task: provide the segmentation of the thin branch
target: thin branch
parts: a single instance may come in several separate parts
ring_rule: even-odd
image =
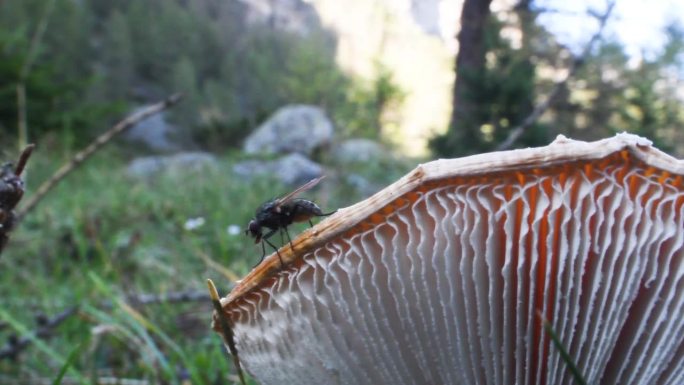
[[[590,53],[595,43],[601,38],[607,22],[612,12],[615,5],[615,0],[610,0],[606,10],[602,15],[596,15],[599,22],[599,28],[585,46],[581,54],[573,59],[567,74],[565,78],[556,84],[544,101],[537,105],[531,113],[517,126],[511,129],[509,136],[501,143],[497,146],[496,150],[499,151],[507,150],[522,136],[526,129],[533,125],[553,103],[563,88],[574,75],[584,62],[586,58]]]
[[[72,159],[61,167],[46,181],[40,186],[27,202],[17,212],[17,220],[19,221],[39,203],[45,196],[52,189],[71,172],[117,135],[129,128],[151,116],[156,114],[178,103],[182,99],[182,94],[175,94],[162,101],[131,114],[91,142],[86,148],[74,155]]]
[[[71,306],[53,318],[44,320],[33,334],[33,337],[26,337],[11,341],[0,349],[0,360],[10,358],[15,358],[22,351],[28,347],[34,338],[45,338],[49,336],[51,331],[71,316],[77,314],[78,306]],[[126,296],[124,301],[134,307],[141,306],[168,303],[203,302],[207,300],[207,295],[206,291],[188,290],[190,291],[170,292],[158,294],[148,294],[146,293]],[[113,305],[111,301],[103,301],[99,303],[99,307],[104,309],[111,308]],[[0,329],[7,328],[9,324],[0,322]]]
[[[23,147],[28,141],[28,126],[26,112],[26,94],[25,85],[23,81],[16,85],[17,105],[17,116],[18,138],[18,144],[19,148]]]
[[[207,301],[207,293],[204,291],[192,291],[170,292],[159,294],[144,294],[130,295],[125,297],[126,301],[134,305],[149,305],[161,303],[172,303],[195,302]]]
[[[198,302],[203,302],[207,300],[208,296],[207,291],[197,290],[188,290],[184,291],[172,291],[161,293],[143,293],[126,295],[122,296],[123,301],[134,307],[161,304],[177,303]],[[39,302],[12,300],[0,300],[0,307],[18,307],[35,310],[44,310],[44,303]],[[112,301],[104,300],[97,303],[97,308],[111,308],[113,305]],[[53,304],[47,308],[54,309],[63,309],[73,306],[70,304]],[[7,323],[0,321],[0,330],[9,325]],[[234,285],[229,285],[226,290],[231,290]]]
[[[78,306],[73,306],[56,315],[55,317],[48,319],[38,327],[33,336],[27,336],[10,341],[4,347],[0,348],[0,359],[9,358],[16,358],[19,353],[30,345],[33,340],[37,338],[44,338],[49,337],[53,329],[54,329],[71,316],[77,313],[78,309]]]
[[[38,55],[39,49],[48,25],[50,17],[54,9],[56,0],[51,0],[46,6],[45,10],[40,19],[31,40],[28,52],[20,70],[19,81],[16,87],[17,99],[18,139],[19,148],[24,147],[28,141],[28,129],[26,113],[26,106],[27,102],[25,82],[29,75],[33,65]]]
[[[495,10],[492,10],[492,14],[499,15],[515,14],[520,12],[524,12],[538,14],[556,14],[564,16],[579,17],[586,15],[586,12],[581,12],[549,7],[537,7],[533,6],[530,10],[521,10],[517,5],[512,8],[503,8]]]
[[[207,283],[212,303],[214,307],[216,316],[218,320],[223,339],[228,346],[234,362],[240,381],[242,385],[246,384],[234,338],[234,334],[231,327],[230,322],[227,318],[223,310],[218,292],[212,280],[207,278]]]
[[[150,384],[149,380],[128,378],[110,377],[97,377],[92,379],[92,385],[148,385]],[[53,378],[39,378],[33,377],[23,380],[20,378],[16,378],[8,376],[0,376],[0,383],[7,385],[53,385],[55,382]],[[64,377],[59,384],[63,385],[79,385],[83,384],[83,381],[76,378]]]
[[[23,83],[30,73],[31,68],[36,59],[41,42],[47,29],[48,23],[56,2],[56,0],[51,0],[46,6],[45,10],[32,37],[28,53],[20,71],[20,81]]]
[[[32,152],[35,147],[35,144],[29,144],[29,145],[25,147],[25,148],[20,155],[20,156],[14,171],[17,176],[21,176],[21,175],[24,170],[28,160]]]

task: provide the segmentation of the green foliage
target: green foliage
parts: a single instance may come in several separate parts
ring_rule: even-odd
[[[631,64],[621,45],[614,42],[605,42],[587,57],[584,64],[554,109],[556,116],[556,125],[560,131],[582,139],[591,140],[625,131],[635,133],[651,139],[657,147],[669,151],[682,151],[675,146],[681,139],[681,128],[684,124],[684,110],[679,94],[682,84],[684,41],[681,28],[671,24],[667,29],[668,41],[661,51],[636,63]]]
[[[184,95],[184,101],[171,111],[171,113],[177,123],[186,126],[195,124],[197,120],[197,114],[195,109],[198,104],[200,95],[198,94],[199,90],[196,75],[197,73],[194,67],[192,60],[187,57],[183,57],[174,64],[171,74],[173,89],[185,90]]]
[[[119,306],[117,301],[128,292],[158,292],[191,290],[205,290],[203,278],[210,277],[222,284],[224,295],[228,280],[203,263],[197,253],[206,253],[219,263],[240,272],[246,272],[255,261],[244,258],[255,250],[247,239],[227,234],[225,228],[232,223],[242,225],[251,214],[251,209],[265,196],[263,184],[258,195],[249,193],[246,186],[237,184],[224,174],[212,173],[196,176],[194,183],[180,183],[172,176],[163,177],[150,184],[129,181],[120,174],[105,172],[117,158],[109,158],[89,165],[57,191],[34,216],[29,217],[16,234],[15,242],[0,261],[3,272],[12,271],[2,282],[3,292],[14,292],[10,301],[30,301],[32,306],[14,306],[5,302],[0,307],[12,313],[30,315],[29,308],[36,306],[52,313],[69,304],[81,304],[85,317],[71,319],[48,344],[62,359],[50,361],[33,349],[22,356],[22,367],[35,375],[53,378],[71,350],[98,325],[105,329],[93,336],[89,354],[80,356],[71,366],[88,377],[87,373],[109,370],[135,378],[179,382],[186,369],[196,384],[212,383],[230,372],[229,361],[222,350],[219,338],[209,331],[210,303],[153,305],[140,311],[141,318]],[[194,232],[183,229],[186,219],[204,216],[208,224]],[[20,369],[0,360],[0,372],[17,375]],[[42,179],[43,174],[36,164],[30,178]],[[101,306],[107,301],[115,304],[111,310]],[[83,278],[94,274],[96,281]],[[31,286],[25,285],[26,277],[30,277]],[[205,366],[194,366],[197,360]],[[47,159],[32,159],[42,163]]]
[[[52,383],[54,385],[60,385],[64,377],[71,366],[82,352],[86,346],[89,339],[89,335],[85,340],[75,347],[67,357],[62,367],[55,378]]]
[[[335,40],[330,33],[313,25],[310,33],[302,34],[273,29],[265,23],[247,21],[245,6],[241,2],[183,1],[112,1],[97,0],[85,3],[66,0],[56,0],[53,12],[45,13],[46,3],[38,0],[7,0],[0,6],[0,47],[0,131],[5,135],[16,132],[17,115],[16,84],[36,27],[36,15],[45,14],[48,24],[46,36],[39,43],[38,60],[26,80],[30,132],[34,139],[49,130],[75,138],[79,144],[106,128],[114,114],[133,104],[155,101],[174,92],[184,92],[185,100],[170,113],[171,121],[187,131],[183,134],[213,149],[238,146],[248,132],[279,107],[293,103],[306,103],[323,106],[348,135],[379,137],[383,111],[399,98],[388,71],[378,72],[378,78],[365,81],[351,79],[339,70],[335,62]]]
[[[382,65],[377,64],[375,78],[365,82],[358,80],[348,88],[344,96],[345,102],[340,104],[339,108],[333,110],[334,120],[340,124],[342,136],[366,138],[375,140],[386,141],[390,135],[383,132],[383,127],[392,127],[392,114],[401,108],[401,104],[405,96],[404,92],[394,83],[391,71]]]
[[[558,351],[567,368],[571,373],[577,385],[587,385],[587,382],[574,361],[557,333],[549,321],[545,319],[542,313],[538,311],[538,315],[545,331],[551,339],[555,347]]]
[[[516,143],[516,148],[546,144],[559,133],[578,139],[594,140],[625,131],[635,133],[651,139],[661,149],[682,152],[674,146],[682,140],[681,128],[684,124],[684,109],[682,105],[681,91],[684,69],[684,34],[680,26],[673,24],[666,28],[668,40],[662,50],[636,63],[628,57],[623,46],[613,41],[603,40],[581,61],[579,69],[561,91],[543,117],[533,124]],[[486,66],[478,73],[467,74],[459,80],[469,85],[467,100],[475,106],[471,115],[454,124],[446,134],[437,136],[430,141],[431,149],[439,156],[450,156],[491,151],[508,136],[510,129],[520,124],[547,95],[571,64],[571,60],[558,58],[567,57],[568,51],[555,42],[555,38],[538,25],[508,25],[507,28],[518,28],[523,32],[520,47],[514,48],[510,40],[502,37],[503,22],[493,20],[486,34]],[[553,73],[555,79],[538,75]],[[530,24],[535,17],[527,17]]]
[[[121,105],[114,102],[104,103],[84,97],[90,89],[98,83],[94,73],[89,68],[90,64],[80,59],[90,55],[88,37],[83,31],[89,29],[90,21],[84,8],[71,1],[57,0],[54,8],[48,8],[49,2],[28,0],[30,1],[8,1],[0,3],[0,135],[5,140],[17,133],[19,111],[17,88],[23,86],[26,96],[26,120],[29,130],[29,139],[34,140],[47,131],[73,131],[83,141],[87,140],[94,128],[101,130],[111,116],[121,111]],[[34,38],[41,22],[47,23],[46,32],[40,40]],[[58,29],[61,33],[51,33],[51,29]]]
[[[530,59],[530,52],[523,48],[513,48],[511,41],[502,36],[503,23],[491,17],[485,35],[486,65],[478,72],[465,74],[465,79],[458,79],[468,84],[466,97],[474,107],[472,114],[463,121],[454,122],[454,126],[445,134],[434,137],[430,142],[430,147],[437,156],[452,156],[485,152],[493,150],[497,144],[506,138],[511,127],[520,123],[532,111],[536,82],[535,68]],[[548,141],[540,127],[533,127],[531,131],[536,131],[539,136],[531,135],[523,138],[521,145],[538,145]]]
[[[228,294],[230,279],[215,264],[238,276],[244,275],[258,260],[262,250],[241,232],[233,235],[226,230],[231,224],[242,230],[262,202],[291,189],[269,180],[244,181],[231,173],[232,159],[220,160],[217,169],[175,175],[163,174],[148,180],[131,180],[124,175],[125,161],[115,148],[107,148],[91,160],[54,190],[17,228],[0,260],[0,293],[10,293],[0,299],[0,322],[11,320],[10,326],[0,331],[0,340],[14,333],[25,336],[36,326],[32,318],[36,311],[52,316],[73,305],[79,305],[79,315],[71,317],[56,330],[49,339],[39,339],[20,355],[20,364],[0,359],[0,382],[4,383],[27,375],[52,381],[62,369],[68,367],[63,384],[82,377],[105,376],[148,380],[152,383],[179,383],[188,378],[196,385],[227,383],[226,376],[234,371],[217,334],[209,329],[212,307],[207,294],[206,301],[182,303],[162,303],[140,306],[122,300],[128,295],[191,291],[206,293],[206,278],[213,279],[222,295]],[[311,191],[305,195],[327,208],[347,206],[359,199],[359,192],[340,182],[341,187],[330,193]],[[35,186],[53,172],[64,160],[40,150],[30,161],[28,186]],[[362,164],[354,171],[381,185],[404,172],[408,166],[388,163],[374,165]],[[190,230],[184,226],[188,219],[204,217],[204,226]],[[290,230],[293,236],[309,225],[299,223]],[[86,340],[87,347],[77,349]]]
[[[126,97],[129,85],[135,80],[135,73],[133,51],[133,40],[126,16],[116,9],[107,21],[104,27],[104,44],[106,48],[102,55],[102,61],[107,72],[107,77],[109,81],[108,87],[105,88],[103,97],[115,99],[122,99]]]

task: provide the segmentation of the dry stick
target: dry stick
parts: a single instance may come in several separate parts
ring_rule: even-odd
[[[172,291],[160,293],[143,293],[126,295],[121,298],[124,302],[134,307],[139,307],[160,304],[182,303],[195,302],[202,302],[206,301],[207,295],[206,291],[194,290],[187,290],[185,291]],[[34,309],[45,309],[42,303],[27,301],[6,301],[0,300],[0,307],[8,305]],[[97,308],[110,308],[114,306],[111,300],[104,300],[97,303]],[[56,304],[53,308],[57,307],[61,309],[72,307],[72,304]],[[0,329],[2,329],[4,324],[0,321]],[[227,288],[232,289],[232,285]]]
[[[235,366],[242,385],[246,384],[238,355],[238,354],[234,339],[234,335],[229,322],[224,312],[220,302],[220,298],[217,290],[212,280],[207,278],[207,284],[209,289],[211,300],[217,315],[223,338],[228,345],[231,354],[233,358],[234,366]]]
[[[16,88],[17,104],[17,116],[18,138],[18,143],[19,149],[26,144],[28,140],[28,129],[26,111],[26,91],[24,82],[22,81],[21,83],[17,84]]]
[[[45,10],[32,37],[29,48],[29,51],[23,64],[20,73],[20,78],[22,82],[27,78],[38,55],[39,48],[48,25],[50,17],[54,9],[56,0],[51,0],[46,6]]]
[[[615,5],[615,0],[609,2],[606,10],[602,15],[598,15],[599,24],[599,28],[586,45],[580,55],[573,60],[565,78],[556,84],[545,100],[536,106],[532,112],[527,116],[521,124],[512,129],[508,137],[501,143],[497,146],[496,150],[501,151],[509,149],[524,132],[524,131],[537,121],[546,110],[551,106],[562,89],[565,85],[574,75],[581,66],[583,62],[590,52],[594,44],[598,41],[602,34],[606,24]]]
[[[144,379],[124,378],[108,376],[109,377],[93,377],[90,383],[100,385],[149,385],[150,381]],[[25,380],[23,381],[7,375],[0,375],[0,383],[7,385],[24,385],[28,384],[37,385],[54,385],[55,381],[54,378],[44,378],[30,377],[30,380]],[[61,379],[60,384],[63,385],[82,385],[83,382],[75,378],[66,377]]]
[[[158,294],[147,294],[147,293],[127,295],[123,297],[123,301],[135,308],[148,305],[161,304],[196,302],[201,302],[206,301],[206,292],[193,290],[189,291],[170,292]],[[112,307],[115,305],[110,301],[106,300],[99,303],[99,307],[107,309]]]
[[[25,147],[25,148],[20,155],[19,159],[15,168],[15,175],[20,176],[21,176],[22,173],[32,152],[35,147],[35,144],[30,144]]]
[[[77,313],[78,309],[78,306],[73,306],[52,318],[48,320],[36,330],[33,336],[27,336],[8,343],[0,349],[0,359],[11,358],[15,357],[23,350],[29,346],[34,339],[39,338],[45,338],[49,336],[53,329],[60,325],[60,324],[73,315]]]
[[[206,301],[206,292],[202,291],[191,290],[191,291],[170,292],[159,294],[139,294],[125,297],[126,301],[134,305],[149,305],[161,303],[170,303],[193,302]]]
[[[157,103],[130,115],[99,136],[84,149],[76,154],[72,159],[61,167],[46,181],[40,186],[27,202],[17,212],[17,220],[19,221],[41,201],[48,192],[52,189],[65,177],[99,149],[106,144],[117,135],[141,121],[166,109],[180,101],[183,96],[180,94],[175,94],[162,101]]]
[[[17,99],[18,138],[19,144],[19,148],[23,147],[28,142],[28,129],[26,113],[26,89],[25,84],[32,67],[38,55],[40,46],[47,28],[50,17],[54,9],[56,0],[51,0],[46,6],[45,10],[40,19],[31,40],[28,53],[20,71],[19,82],[16,87]]]
[[[206,292],[202,291],[183,291],[179,292],[170,292],[159,294],[140,294],[125,297],[125,302],[140,306],[162,303],[169,303],[192,302],[206,301]],[[50,335],[50,331],[58,326],[71,316],[77,314],[78,306],[71,306],[54,317],[49,319],[34,332],[34,338],[43,338]],[[26,337],[6,344],[4,347],[0,348],[0,360],[15,357],[32,343],[34,339]],[[102,301],[99,305],[100,308],[110,308],[113,306],[111,301]],[[0,322],[0,331],[9,325],[6,323]]]

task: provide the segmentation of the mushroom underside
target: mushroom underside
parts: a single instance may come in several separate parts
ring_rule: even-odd
[[[684,261],[682,257],[684,237],[684,184],[679,176],[650,165],[626,149],[600,158],[502,171],[432,179],[382,205],[376,213],[319,245],[303,251],[296,261],[223,307],[233,324],[238,351],[245,368],[262,384],[298,383],[307,384],[573,384],[574,379],[541,323],[546,318],[588,383],[681,384],[684,378]]]

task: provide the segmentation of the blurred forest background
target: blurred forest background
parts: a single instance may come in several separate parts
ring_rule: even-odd
[[[684,155],[684,26],[675,20],[664,26],[665,41],[638,59],[628,54],[622,42],[602,29],[613,21],[612,3],[599,1],[579,17],[592,23],[579,50],[563,45],[539,20],[543,14],[562,12],[530,1],[467,0],[453,8],[454,36],[445,38],[435,31],[434,1],[236,0],[2,0],[0,7],[0,152],[3,160],[16,160],[20,149],[30,142],[38,144],[26,170],[26,202],[38,186],[91,141],[129,113],[181,91],[183,100],[146,125],[142,124],[104,148],[50,191],[40,205],[25,214],[0,258],[0,384],[50,383],[60,376],[62,383],[174,383],[215,384],[235,381],[234,371],[217,336],[209,331],[211,308],[205,289],[205,278],[213,278],[224,296],[234,281],[251,269],[262,251],[241,233],[259,203],[289,191],[307,175],[328,175],[317,191],[306,194],[325,209],[346,206],[370,195],[428,158],[453,157],[501,149],[546,145],[559,134],[590,141],[626,131],[648,137],[660,148],[680,157]],[[255,130],[289,105],[308,105],[322,110],[333,132],[290,164],[281,159],[287,151],[250,151],[244,143]],[[176,170],[173,165],[142,172],[131,171],[145,159],[157,165],[179,154],[199,154],[200,166]],[[140,130],[161,131],[162,142],[147,138]]]

